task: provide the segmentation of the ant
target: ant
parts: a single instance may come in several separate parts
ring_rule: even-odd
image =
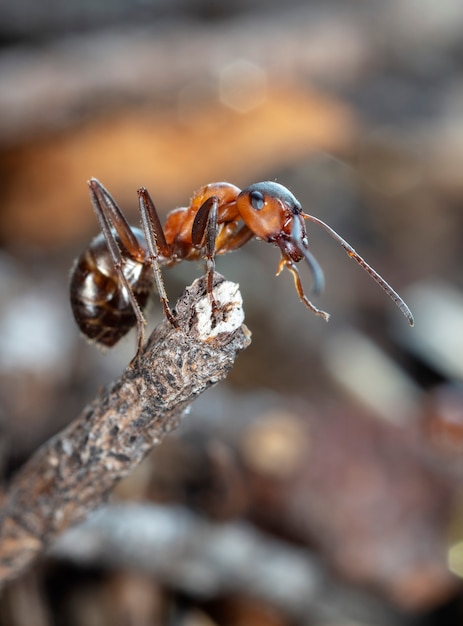
[[[307,308],[328,322],[329,314],[317,308],[305,295],[296,264],[304,259],[313,273],[313,293],[320,294],[324,285],[323,271],[309,250],[305,220],[318,224],[334,238],[345,250],[380,286],[391,298],[406,317],[411,327],[415,324],[412,313],[403,300],[381,276],[341,237],[329,226],[316,217],[303,213],[301,204],[288,189],[279,183],[267,181],[253,184],[243,190],[231,184],[223,182],[208,184],[194,194],[189,206],[172,210],[162,227],[156,208],[147,190],[142,187],[138,191],[142,230],[130,226],[114,199],[98,180],[92,178],[89,182],[91,200],[102,231],[76,261],[72,270],[70,290],[72,310],[78,326],[87,337],[104,346],[113,347],[136,323],[138,331],[137,357],[143,347],[145,319],[142,312],[146,305],[152,288],[153,275],[165,314],[172,326],[179,326],[169,306],[160,267],[173,265],[183,260],[192,261],[205,258],[207,287],[214,315],[220,309],[213,296],[213,280],[215,265],[215,256],[236,250],[255,237],[279,247],[281,254],[277,275],[285,268],[292,273],[297,294]]]

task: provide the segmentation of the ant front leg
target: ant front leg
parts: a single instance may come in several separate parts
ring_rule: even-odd
[[[215,269],[215,258],[217,234],[217,222],[219,198],[214,195],[205,201],[199,209],[195,217],[192,228],[192,242],[194,246],[200,246],[205,235],[206,272],[207,290],[210,298],[213,316],[218,312],[219,307],[213,295],[213,281]]]
[[[329,321],[330,315],[326,312],[317,308],[307,297],[304,292],[302,284],[297,267],[291,260],[282,257],[278,268],[277,277],[285,266],[291,273],[292,273],[296,290],[300,299],[305,305],[308,308],[315,314],[322,317],[325,321]]]

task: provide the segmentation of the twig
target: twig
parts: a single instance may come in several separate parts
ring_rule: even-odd
[[[177,427],[186,407],[198,394],[225,377],[232,366],[236,355],[250,343],[250,333],[242,323],[244,318],[238,286],[216,275],[214,295],[221,305],[223,318],[212,325],[210,304],[202,278],[188,288],[177,304],[179,329],[174,329],[165,321],[152,334],[141,356],[121,377],[98,395],[68,427],[42,446],[15,477],[6,496],[0,516],[0,584],[17,575],[62,531],[79,521],[103,502],[117,481],[129,473],[166,434]]]

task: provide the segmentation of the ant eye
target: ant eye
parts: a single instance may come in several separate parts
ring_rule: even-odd
[[[250,200],[251,204],[254,209],[259,211],[263,208],[265,204],[264,195],[259,191],[254,190],[250,194]]]

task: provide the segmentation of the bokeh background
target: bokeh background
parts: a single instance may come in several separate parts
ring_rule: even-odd
[[[218,271],[241,285],[253,345],[240,356],[228,380],[196,402],[179,432],[169,437],[115,493],[108,508],[84,527],[74,530],[27,574],[8,586],[0,599],[0,624],[10,626],[189,625],[425,626],[462,624],[463,526],[461,490],[463,435],[463,281],[461,276],[463,223],[463,8],[459,0],[355,0],[305,1],[107,0],[60,3],[56,0],[0,0],[0,460],[4,483],[41,443],[71,421],[100,387],[119,374],[135,352],[134,334],[104,354],[79,336],[68,304],[68,277],[74,259],[98,231],[85,183],[92,175],[104,182],[134,224],[138,222],[136,188],[147,185],[161,214],[187,204],[194,190],[211,181],[226,180],[242,187],[260,180],[277,180],[292,189],[306,211],[320,217],[347,239],[402,295],[415,313],[416,325],[412,330],[390,300],[326,233],[309,224],[310,246],[326,273],[326,290],[316,303],[333,315],[327,325],[299,303],[290,274],[275,277],[279,251],[258,241],[218,260]],[[164,273],[171,301],[204,269],[200,264],[182,264]],[[162,318],[155,296],[149,315],[151,325]],[[310,272],[303,268],[303,283],[310,289]]]

